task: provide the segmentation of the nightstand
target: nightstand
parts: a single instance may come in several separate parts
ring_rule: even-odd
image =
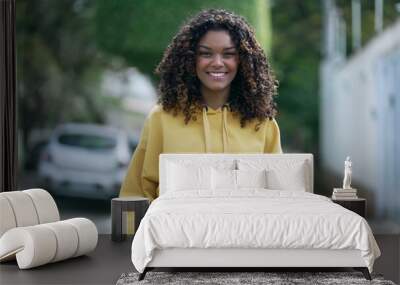
[[[338,204],[345,208],[350,210],[356,213],[365,218],[366,212],[366,199],[364,198],[356,198],[358,199],[344,200],[332,199],[333,202]]]
[[[125,197],[115,198],[111,200],[112,227],[112,234],[111,236],[113,241],[121,241],[125,240],[128,236],[132,236],[138,228],[140,223],[146,212],[149,206],[149,199],[142,197],[134,196]]]

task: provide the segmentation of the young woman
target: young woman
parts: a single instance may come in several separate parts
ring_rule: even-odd
[[[160,153],[282,153],[279,128],[274,118],[277,112],[273,97],[276,93],[276,83],[264,52],[255,38],[254,31],[243,18],[225,10],[212,10],[201,12],[182,27],[166,50],[163,59],[155,71],[160,77],[158,104],[153,108],[145,122],[140,141],[133,156],[119,196],[145,196],[152,200],[158,197],[158,189],[159,175],[158,170]]]

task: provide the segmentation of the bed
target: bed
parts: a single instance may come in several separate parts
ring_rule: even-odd
[[[166,268],[177,267],[232,267],[240,269],[259,267],[351,267],[362,271],[366,279],[370,279],[374,261],[381,254],[366,219],[332,202],[328,197],[313,194],[313,156],[309,154],[161,154],[160,159],[160,196],[152,202],[135,235],[132,245],[132,262],[140,274],[139,280],[143,279],[147,271],[160,267]]]

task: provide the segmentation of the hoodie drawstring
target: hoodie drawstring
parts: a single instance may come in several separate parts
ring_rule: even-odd
[[[223,152],[225,153],[227,152],[228,144],[228,138],[227,121],[227,105],[225,105],[222,107],[223,113],[222,125],[223,137]]]
[[[225,103],[222,108],[222,135],[223,149],[223,153],[229,152],[228,151],[228,137],[227,116],[227,109],[228,107]],[[210,128],[208,120],[207,111],[208,109],[206,105],[205,107],[204,105],[202,114],[203,116],[203,124],[205,143],[205,152],[208,153],[210,152]]]
[[[209,136],[210,138],[210,129],[208,120],[207,115],[207,109],[209,109],[205,106],[204,108],[203,106],[203,125],[205,141],[205,152],[208,153],[209,153],[210,147]]]

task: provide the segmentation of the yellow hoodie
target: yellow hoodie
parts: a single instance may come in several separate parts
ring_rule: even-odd
[[[246,124],[242,129],[240,125],[240,116],[231,112],[225,107],[216,110],[209,107],[203,109],[202,117],[185,125],[183,113],[175,117],[171,114],[164,111],[161,105],[156,105],[149,114],[144,125],[140,141],[133,155],[124,181],[120,191],[120,197],[131,196],[143,196],[152,200],[158,197],[159,193],[158,185],[159,179],[159,154],[164,153],[282,153],[279,128],[275,120],[267,120],[261,124],[257,132],[254,128],[257,121]]]

